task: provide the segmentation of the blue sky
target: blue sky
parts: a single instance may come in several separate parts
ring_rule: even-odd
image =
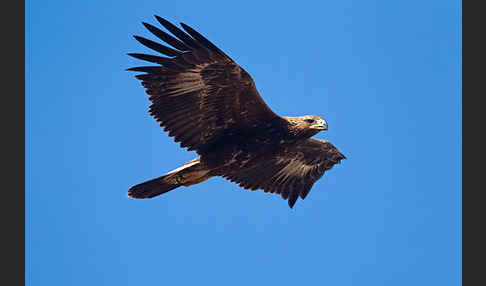
[[[26,273],[27,285],[438,285],[461,285],[461,9],[459,1],[345,1],[296,1],[287,3],[256,1],[170,1],[41,1],[27,2],[26,19],[26,155]],[[317,114],[328,120],[329,130],[315,137],[330,140],[349,158],[328,172],[315,185],[307,198],[292,209],[277,195],[246,191],[220,178],[213,178],[199,185],[177,190],[151,200],[133,200],[126,197],[128,187],[167,172],[197,155],[182,149],[167,136],[147,112],[149,102],[140,83],[125,69],[141,62],[126,56],[127,52],[148,52],[131,35],[139,35],[155,39],[141,24],[142,20],[156,25],[153,14],[190,25],[211,40],[251,74],[265,101],[277,113],[286,116]]]

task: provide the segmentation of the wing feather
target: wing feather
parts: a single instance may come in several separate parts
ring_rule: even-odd
[[[207,48],[211,51],[216,53],[224,57],[230,58],[216,46],[203,36],[189,26],[183,23],[181,23],[181,25],[186,32],[187,32],[194,38],[201,43]]]
[[[187,45],[191,47],[196,49],[200,49],[201,45],[196,42],[196,41],[181,30],[174,25],[168,21],[156,15],[155,16],[155,17],[159,23],[163,26],[174,35],[181,40]]]
[[[135,39],[143,45],[162,54],[172,57],[182,55],[182,52],[176,50],[165,46],[140,36],[134,36]]]
[[[207,39],[186,24],[180,23],[185,32],[161,17],[156,16],[157,21],[173,35],[171,35],[152,25],[145,22],[141,23],[155,36],[166,43],[169,47],[135,35],[135,39],[145,46],[154,50],[168,57],[137,53],[128,53],[131,57],[157,64],[156,66],[144,66],[134,67],[126,70],[146,73],[136,75],[137,79],[141,80],[152,103],[148,112],[159,122],[164,131],[168,131],[181,146],[200,153],[212,147],[225,134],[244,133],[250,129],[273,130],[286,124],[285,120],[274,113],[265,103],[259,94],[250,75]],[[268,126],[269,121],[276,126]]]
[[[245,154],[251,159],[243,160],[241,159],[225,168],[221,169],[219,174],[225,178],[231,178],[231,181],[236,183],[247,189],[262,189],[266,192],[280,194],[283,199],[288,199],[288,203],[291,209],[299,198],[305,199],[315,182],[322,177],[324,173],[345,158],[343,154],[339,152],[337,148],[328,141],[310,138],[292,145],[287,146],[276,152],[259,152]]]
[[[141,23],[151,32],[160,39],[168,44],[173,47],[181,51],[188,51],[191,49],[188,47],[182,42],[173,37],[167,33],[152,25],[144,22]]]

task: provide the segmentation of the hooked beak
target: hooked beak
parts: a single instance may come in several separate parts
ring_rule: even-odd
[[[325,123],[321,124],[318,124],[310,126],[310,128],[320,130],[327,130],[328,128],[327,124]]]
[[[327,130],[328,128],[327,122],[323,119],[319,120],[315,123],[316,124],[310,126],[310,128],[320,130]]]

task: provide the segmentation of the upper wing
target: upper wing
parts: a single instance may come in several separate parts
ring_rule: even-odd
[[[313,185],[324,173],[346,157],[341,153],[329,141],[310,138],[299,143],[284,148],[276,153],[246,153],[235,159],[240,163],[239,168],[229,166],[221,171],[220,175],[229,180],[238,184],[243,188],[253,190],[262,189],[266,192],[281,194],[284,199],[288,199],[288,204],[292,208],[299,196],[303,199],[306,197]]]
[[[188,150],[195,150],[199,153],[209,147],[225,134],[232,134],[232,130],[239,130],[247,128],[257,128],[269,122],[276,122],[280,125],[283,120],[268,107],[260,96],[250,75],[213,44],[197,32],[185,24],[180,23],[186,33],[164,19],[154,16],[174,37],[147,23],[143,23],[146,28],[171,47],[165,46],[139,36],[134,36],[140,43],[168,57],[163,57],[130,52],[130,56],[158,64],[154,66],[144,66],[127,69],[146,73],[135,76],[142,81],[151,102],[150,113],[171,136],[175,136],[175,142],[181,142],[181,147],[189,147]]]

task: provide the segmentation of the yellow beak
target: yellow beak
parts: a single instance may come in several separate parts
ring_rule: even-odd
[[[309,127],[313,129],[323,130],[327,130],[327,125],[313,125]]]

